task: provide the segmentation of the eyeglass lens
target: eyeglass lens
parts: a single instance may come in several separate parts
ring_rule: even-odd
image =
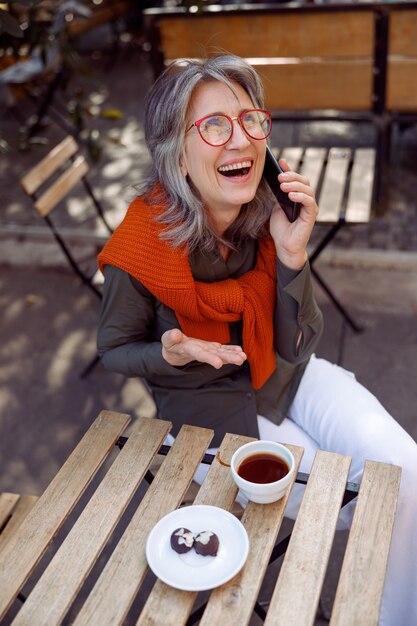
[[[224,115],[214,115],[202,120],[198,126],[198,129],[203,139],[208,143],[215,146],[225,144],[230,138],[233,131],[233,124],[232,119]],[[242,127],[249,137],[256,139],[264,139],[270,134],[271,126],[271,121],[270,117],[266,112],[259,110],[251,110],[243,112],[238,118]]]

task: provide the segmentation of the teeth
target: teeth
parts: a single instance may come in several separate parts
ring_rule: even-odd
[[[223,172],[241,169],[244,168],[250,168],[251,166],[251,161],[246,161],[244,162],[227,165],[221,166],[218,168],[218,171]]]

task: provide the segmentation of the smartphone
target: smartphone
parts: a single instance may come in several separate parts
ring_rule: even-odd
[[[300,210],[300,204],[290,200],[288,194],[283,191],[277,178],[278,174],[282,173],[283,171],[274,155],[269,147],[267,145],[265,164],[263,174],[264,177],[290,222],[294,222],[298,217]]]

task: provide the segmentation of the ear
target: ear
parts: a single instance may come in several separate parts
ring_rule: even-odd
[[[184,147],[180,156],[179,162],[181,174],[185,177],[187,177],[188,173],[188,169],[186,165],[186,158],[184,150]]]

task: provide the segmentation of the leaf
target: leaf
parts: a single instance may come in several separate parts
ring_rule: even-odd
[[[124,118],[124,116],[122,112],[118,109],[112,108],[107,108],[109,109],[105,109],[100,113],[100,117],[105,119],[120,120]]]
[[[20,27],[18,21],[7,11],[0,9],[0,33],[5,32],[15,37],[23,38],[23,32]]]

